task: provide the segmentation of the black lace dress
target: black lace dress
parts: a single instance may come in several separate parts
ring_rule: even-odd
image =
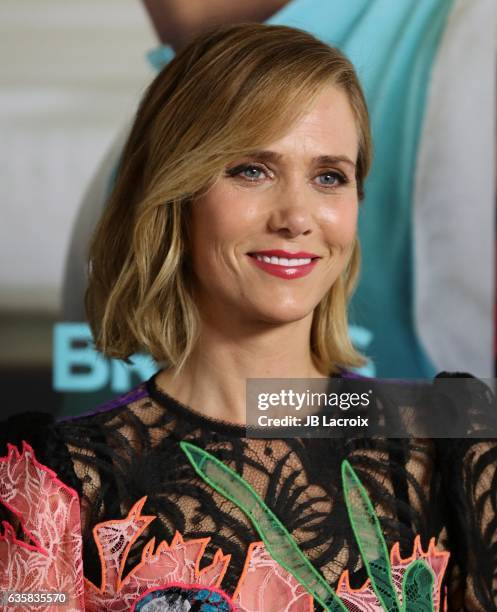
[[[347,458],[364,486],[373,505],[389,551],[397,543],[401,559],[412,556],[417,535],[421,551],[428,552],[430,539],[435,538],[435,550],[450,553],[438,590],[440,609],[497,611],[497,445],[494,440],[394,439],[290,439],[268,440],[247,438],[243,427],[202,416],[161,391],[154,378],[91,414],[55,422],[45,413],[33,413],[16,416],[3,423],[0,430],[0,456],[7,453],[7,442],[20,447],[23,439],[31,445],[39,463],[53,470],[61,481],[78,492],[80,502],[84,576],[97,587],[101,584],[102,558],[96,543],[94,526],[126,517],[138,501],[146,498],[140,514],[153,517],[132,544],[123,561],[122,577],[139,565],[145,545],[155,536],[155,547],[161,541],[172,542],[178,531],[183,541],[205,539],[195,574],[219,559],[216,550],[231,556],[217,587],[244,610],[286,610],[274,598],[272,586],[256,608],[242,605],[240,593],[245,589],[245,601],[253,595],[254,583],[249,583],[247,569],[249,550],[262,539],[245,511],[217,491],[198,475],[179,444],[184,440],[206,450],[243,478],[287,529],[306,557],[336,591],[340,580],[348,610],[372,610],[356,591],[348,600],[345,592],[362,587],[368,577],[347,513],[340,476],[342,460]],[[0,503],[0,517],[15,523],[13,513]],[[323,609],[317,601],[306,602],[304,607],[288,607],[293,610]],[[348,570],[349,583],[343,577],[344,570]],[[283,569],[278,579],[286,580]]]

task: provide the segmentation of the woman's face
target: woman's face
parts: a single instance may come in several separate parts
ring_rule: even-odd
[[[191,211],[191,253],[197,304],[202,315],[227,322],[234,316],[246,321],[280,324],[312,317],[313,311],[344,269],[352,252],[356,232],[358,201],[355,168],[358,152],[358,136],[353,113],[344,91],[329,85],[321,92],[312,108],[284,136],[250,155],[233,161],[209,191],[194,202]]]

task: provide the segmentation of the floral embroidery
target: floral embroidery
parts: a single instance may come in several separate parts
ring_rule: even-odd
[[[235,610],[226,595],[221,591],[217,589],[199,587],[198,585],[180,585],[170,584],[166,587],[158,587],[146,592],[136,603],[130,612],[158,612],[178,610],[185,610],[185,604],[188,604],[188,610],[203,612],[234,612]]]
[[[24,532],[30,543],[18,539],[12,526],[7,521],[3,522],[4,533],[0,535],[0,593],[9,590],[23,593],[30,592],[49,591],[67,594],[67,600],[63,608],[69,612],[78,612],[84,609],[84,594],[82,560],[82,547],[79,500],[77,492],[62,483],[53,471],[38,462],[31,447],[23,441],[21,455],[16,447],[9,445],[7,456],[0,459],[0,500],[19,520]],[[6,608],[7,612],[15,612],[34,609],[32,604],[25,606],[17,604]],[[51,606],[37,608],[41,610],[57,609]]]
[[[217,550],[211,564],[200,570],[200,562],[210,538],[186,540],[177,531],[170,545],[163,541],[155,548],[154,537],[144,546],[140,563],[123,578],[122,574],[130,547],[155,517],[140,514],[146,499],[139,500],[124,519],[102,522],[94,527],[93,532],[102,565],[102,575],[100,588],[83,578],[79,502],[77,493],[59,481],[54,472],[37,462],[32,448],[24,442],[22,454],[10,444],[7,457],[0,459],[0,500],[20,521],[25,534],[30,538],[32,545],[17,539],[11,525],[4,523],[5,534],[0,536],[0,590],[66,592],[72,601],[63,609],[73,612],[130,611],[142,596],[160,587],[175,586],[193,590],[204,586],[211,594],[218,593],[235,610],[242,612],[269,612],[276,603],[279,609],[291,612],[308,612],[312,609],[312,599],[303,587],[271,558],[260,541],[250,545],[243,571],[232,599],[218,587],[228,568],[230,557]],[[16,605],[5,612],[31,611],[33,605]],[[52,611],[53,607],[40,605],[39,610]]]
[[[312,591],[296,578],[296,574],[313,577],[300,550],[286,530],[243,479],[206,452],[189,445],[190,456],[198,462],[197,471],[208,475],[212,487],[231,489],[233,501],[257,517],[262,541],[250,544],[238,584],[231,598],[222,588],[223,577],[229,569],[230,557],[218,549],[209,565],[200,569],[201,561],[210,538],[186,539],[177,531],[170,543],[163,541],[156,545],[154,537],[143,547],[140,562],[123,578],[123,573],[130,548],[155,517],[141,514],[146,496],[136,502],[125,518],[102,522],[94,527],[93,533],[101,563],[101,579],[99,587],[83,577],[81,532],[78,494],[59,480],[54,472],[38,462],[31,447],[23,441],[22,453],[9,444],[7,457],[0,458],[0,500],[19,521],[28,542],[18,539],[12,525],[4,521],[0,541],[0,590],[65,592],[70,600],[64,609],[70,611],[154,612],[167,609],[231,612],[311,612],[315,609]],[[439,610],[441,582],[450,553],[436,551],[433,538],[426,552],[422,550],[419,536],[415,538],[413,553],[407,560],[400,557],[398,543],[391,549],[388,561],[384,557],[385,547],[365,491],[349,465],[344,462],[344,484],[350,516],[370,577],[360,589],[355,590],[350,587],[347,570],[340,577],[336,591],[327,585],[334,603],[326,608],[355,611],[378,612],[385,608],[377,592],[392,598],[398,610],[414,610],[409,601],[423,601],[427,610]],[[16,605],[5,608],[7,612],[31,611],[33,605]],[[283,563],[278,563],[271,551],[276,545],[278,552],[288,554]],[[378,576],[386,576],[390,582],[378,590]],[[37,610],[54,611],[54,606],[39,606]],[[316,579],[312,588],[322,588],[322,583]],[[179,607],[187,601],[190,608]],[[243,505],[237,497],[243,496]]]
[[[155,517],[141,515],[141,510],[146,500],[145,496],[135,504],[125,519],[106,521],[95,526],[93,532],[100,558],[102,571],[102,579],[100,589],[85,579],[87,611],[95,611],[104,609],[116,612],[126,612],[146,590],[172,583],[187,586],[193,584],[206,587],[218,587],[227,569],[230,557],[217,550],[212,563],[200,571],[198,566],[210,538],[184,541],[180,533],[176,533],[170,545],[163,541],[155,549],[155,537],[144,546],[140,563],[132,569],[123,580],[122,575],[127,556],[132,545],[148,525]]]
[[[413,555],[405,561],[400,558],[397,544],[389,557],[377,515],[365,489],[348,461],[342,461],[342,477],[345,501],[353,531],[369,576],[368,582],[359,590],[351,591],[347,574],[343,574],[339,582],[341,598],[310,563],[286,529],[249,483],[230,468],[207,451],[189,442],[184,441],[179,443],[199,476],[215,490],[238,506],[248,517],[268,548],[271,556],[302,584],[326,610],[335,611],[360,608],[368,611],[411,612],[439,610],[440,594],[440,585],[448,559],[449,553],[435,553],[432,540],[427,554],[422,553],[417,536]]]
[[[431,538],[427,552],[423,552],[419,536],[416,536],[412,555],[406,559],[402,559],[399,552],[399,543],[394,544],[391,550],[390,555],[393,582],[397,595],[402,604],[402,581],[406,570],[412,562],[418,559],[424,558],[434,573],[436,588],[433,598],[434,607],[436,611],[440,610],[440,591],[442,579],[450,556],[448,552],[435,550],[435,539]],[[360,610],[366,612],[375,612],[384,611],[373,589],[369,579],[358,590],[350,587],[348,570],[345,570],[340,577],[337,588],[337,593],[341,600],[345,603],[348,610]]]
[[[196,587],[205,587],[214,592],[218,589],[229,565],[230,555],[224,555],[218,548],[211,564],[200,570],[200,562],[210,538],[186,540],[177,531],[170,545],[163,541],[159,544],[154,553],[155,541],[154,537],[144,546],[140,563],[122,580],[122,573],[128,552],[135,541],[154,517],[140,515],[146,498],[142,498],[133,507],[125,519],[108,521],[98,524],[93,531],[101,562],[102,572],[102,584],[99,590],[90,582],[85,579],[86,595],[86,611],[95,612],[103,609],[115,612],[124,612],[131,609],[144,594],[155,588],[175,585],[187,590]],[[312,600],[303,587],[271,558],[260,541],[250,545],[244,569],[233,598],[221,591],[223,598],[233,607],[228,609],[250,612],[269,611],[276,602],[281,602],[282,606],[276,609],[291,612],[309,612]]]

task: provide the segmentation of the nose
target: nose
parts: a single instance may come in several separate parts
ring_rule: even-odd
[[[313,231],[314,221],[309,205],[306,206],[305,202],[302,197],[294,192],[293,194],[285,193],[279,193],[278,199],[271,211],[268,222],[268,226],[271,231],[282,235],[289,238],[301,235],[308,235]]]

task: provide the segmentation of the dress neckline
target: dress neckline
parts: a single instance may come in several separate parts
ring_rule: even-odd
[[[246,437],[246,426],[230,422],[226,420],[206,416],[186,405],[170,395],[158,386],[156,379],[160,371],[155,374],[146,382],[147,390],[151,398],[158,403],[158,404],[190,422],[214,432],[222,433],[239,437]]]
[[[236,424],[229,421],[207,416],[193,409],[175,398],[159,387],[156,379],[160,372],[160,370],[145,383],[149,396],[160,405],[186,420],[210,431],[238,437],[246,437],[247,429],[245,425]],[[345,372],[331,374],[329,378],[341,378],[346,377]]]

